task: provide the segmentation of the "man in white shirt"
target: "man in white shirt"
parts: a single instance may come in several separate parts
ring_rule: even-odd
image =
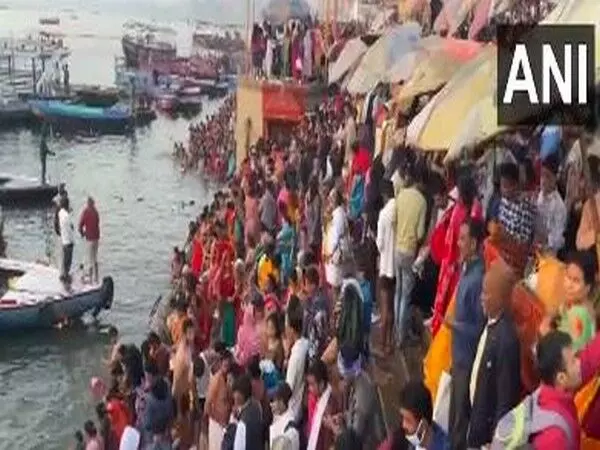
[[[305,372],[308,355],[309,343],[307,339],[302,337],[303,321],[303,311],[299,304],[288,308],[286,315],[285,333],[286,343],[286,347],[289,351],[288,362],[286,376],[286,382],[290,387],[292,391],[292,396],[289,402],[289,408],[295,420],[301,419],[301,413],[305,384]]]
[[[380,310],[382,314],[382,347],[383,353],[387,355],[392,350],[393,334],[393,305],[395,284],[394,280],[395,276],[395,248],[396,214],[395,194],[392,182],[388,180],[382,180],[380,184],[381,193],[383,197],[385,205],[379,214],[378,221],[376,242],[379,254],[379,280]]]
[[[72,262],[74,242],[74,227],[69,209],[69,201],[67,197],[62,197],[60,201],[60,209],[58,213],[58,217],[60,236],[60,240],[62,247],[62,265],[61,269],[60,280],[68,283],[70,280],[70,271]]]

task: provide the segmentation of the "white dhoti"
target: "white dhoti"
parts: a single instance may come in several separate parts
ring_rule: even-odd
[[[63,246],[62,245],[61,237],[55,235],[54,240],[55,238],[55,263],[57,268],[61,269],[62,267]]]
[[[209,418],[208,427],[208,450],[221,450],[222,443],[225,433],[225,428],[223,427],[217,422],[211,418]]]

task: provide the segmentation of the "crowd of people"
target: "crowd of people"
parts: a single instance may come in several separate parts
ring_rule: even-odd
[[[172,288],[164,327],[151,331],[140,347],[119,343],[113,329],[114,351],[110,356],[108,389],[97,379],[92,384],[98,412],[97,424],[86,422],[83,439],[88,450],[137,449],[357,449],[593,449],[600,443],[600,343],[597,306],[600,164],[595,138],[552,124],[510,132],[476,160],[445,165],[406,144],[406,126],[425,103],[416,99],[407,111],[390,101],[389,87],[379,84],[366,95],[354,98],[336,89],[289,134],[258,139],[236,169],[233,123],[234,97],[203,125],[191,126],[189,148],[177,143],[176,152],[185,169],[202,166],[206,175],[227,183],[190,224],[184,249],[174,248],[171,266]],[[312,28],[297,23],[281,30],[275,43],[269,24],[253,28],[252,59],[256,75],[312,79],[315,56]],[[430,342],[420,376],[392,374],[402,380],[394,393],[395,416],[385,416],[373,367],[426,340]]]
[[[235,118],[235,96],[229,95],[224,101],[216,113],[208,117],[205,122],[198,124],[190,124],[188,141],[187,146],[180,142],[174,142],[173,157],[180,162],[182,171],[196,171],[201,167],[205,174],[220,181],[227,180],[233,176],[235,169],[235,138],[234,134]]]
[[[598,268],[595,251],[598,194],[591,201],[581,180],[584,138],[578,140],[566,131],[549,125],[529,134],[518,134],[491,158],[485,155],[473,165],[441,167],[399,139],[382,135],[379,128],[391,117],[400,131],[410,118],[391,107],[380,85],[358,103],[339,91],[305,119],[288,139],[258,141],[228,184],[190,225],[185,248],[175,249],[171,268],[173,288],[165,333],[151,332],[141,347],[119,344],[110,364],[110,387],[99,410],[100,432],[87,423],[88,441],[109,446],[136,430],[135,448],[191,448],[226,449],[279,448],[292,449],[485,448],[493,443],[511,449],[510,442],[531,442],[534,448],[581,448],[580,439],[597,439],[600,421],[597,380],[600,363],[600,340],[595,333],[597,317],[593,302]],[[389,358],[421,338],[418,318],[424,318],[434,337],[424,364],[424,380],[412,381],[397,392],[398,418],[384,421],[378,391],[370,371],[379,358]],[[565,262],[560,281],[560,307],[537,315],[526,312],[535,305],[518,280],[530,272],[535,254]],[[519,406],[547,412],[543,424],[516,426]],[[227,114],[222,110],[217,119],[199,130],[217,141]],[[572,394],[586,385],[588,400],[583,411],[576,409]],[[599,158],[590,155],[591,187],[600,185]],[[444,358],[431,357],[445,334],[451,336]],[[371,325],[379,323],[380,338],[373,339]],[[197,149],[214,148],[196,137]]]

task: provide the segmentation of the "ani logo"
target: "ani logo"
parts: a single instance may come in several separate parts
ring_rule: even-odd
[[[499,26],[497,35],[498,49],[498,68],[497,91],[498,119],[501,125],[534,125],[551,120],[554,124],[594,126],[596,117],[594,25],[549,25],[527,26],[517,26]]]

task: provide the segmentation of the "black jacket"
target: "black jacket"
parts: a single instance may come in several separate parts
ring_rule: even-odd
[[[503,313],[496,323],[488,325],[488,332],[477,375],[477,382],[471,412],[467,441],[469,446],[478,448],[491,442],[498,422],[502,417],[519,403],[521,390],[520,373],[520,344],[515,325],[512,319],[507,313]]]

